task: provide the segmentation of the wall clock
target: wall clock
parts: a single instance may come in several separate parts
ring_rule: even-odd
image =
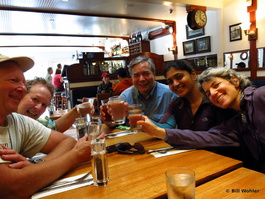
[[[248,57],[248,53],[247,52],[243,52],[240,54],[240,58],[243,60],[246,60]]]
[[[207,17],[206,12],[200,9],[194,9],[194,10],[188,13],[187,18],[187,22],[189,27],[194,30],[203,28],[206,25],[207,21]]]

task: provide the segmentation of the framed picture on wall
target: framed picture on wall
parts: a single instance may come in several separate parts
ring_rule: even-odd
[[[188,55],[195,54],[195,40],[191,40],[189,41],[183,42],[183,51],[184,55]]]
[[[229,26],[229,30],[230,42],[240,40],[242,40],[242,31],[240,26],[238,26],[242,23],[238,23],[238,24],[231,25]]]
[[[186,35],[187,39],[193,38],[196,37],[205,35],[205,29],[203,28],[195,30],[191,29],[187,24],[186,27]]]
[[[211,45],[210,36],[207,36],[202,38],[196,39],[196,53],[212,52],[211,51]]]

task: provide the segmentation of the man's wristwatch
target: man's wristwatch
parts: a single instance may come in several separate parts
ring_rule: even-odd
[[[45,162],[45,159],[41,158],[36,158],[38,159],[30,159],[29,161],[34,164],[36,164],[40,163]]]

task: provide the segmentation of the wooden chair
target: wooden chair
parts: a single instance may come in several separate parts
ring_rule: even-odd
[[[111,93],[105,93],[103,94],[97,94],[96,99],[97,97],[97,108],[98,114],[100,112],[101,100],[107,99],[111,97]]]
[[[115,93],[110,93],[98,94],[96,95],[97,101],[97,108],[98,114],[100,109],[101,104],[101,100],[104,100],[110,98],[112,96],[117,96],[120,94],[113,92]]]

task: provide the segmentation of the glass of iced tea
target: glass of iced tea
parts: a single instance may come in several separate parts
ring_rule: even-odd
[[[109,124],[113,123],[112,116],[109,114],[107,105],[109,100],[107,99],[103,100],[101,100],[102,111],[104,112],[105,116],[104,122],[105,124]]]
[[[133,132],[137,132],[141,130],[141,125],[137,125],[137,121],[142,120],[142,104],[131,104],[133,105],[129,105],[128,110],[129,116],[130,130]]]
[[[121,124],[125,123],[126,115],[125,113],[124,98],[123,96],[114,96],[109,98],[109,105],[112,111],[112,116],[114,120],[115,123],[117,124]]]
[[[92,106],[89,102],[84,102],[86,103],[79,104],[77,105],[79,110],[80,116],[81,117],[85,117],[87,121],[90,121],[90,117],[89,113],[91,112]]]
[[[195,199],[195,172],[192,170],[188,168],[182,167],[177,167],[173,168],[169,168],[166,172],[165,174],[166,178],[167,190],[168,199]]]

